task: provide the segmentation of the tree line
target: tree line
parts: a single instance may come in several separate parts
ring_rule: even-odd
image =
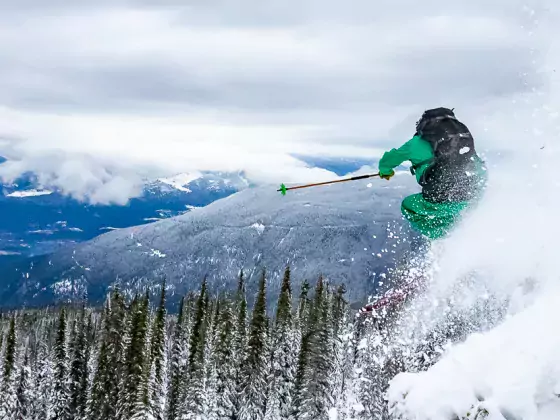
[[[286,267],[279,298],[270,317],[267,311],[266,293],[267,279],[263,271],[253,307],[248,309],[243,272],[239,275],[237,291],[227,293],[212,292],[204,279],[199,290],[183,297],[177,314],[168,314],[166,308],[166,284],[162,285],[158,304],[151,306],[149,293],[139,294],[128,300],[117,287],[109,293],[103,307],[62,307],[4,313],[0,320],[0,418],[23,420],[183,420],[200,419],[217,420],[336,419],[371,418],[366,406],[374,390],[361,375],[359,351],[365,352],[345,296],[344,286],[332,285],[321,276],[313,287],[305,280],[295,297],[292,292],[290,267]]]

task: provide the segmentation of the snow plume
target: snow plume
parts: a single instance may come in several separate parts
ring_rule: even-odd
[[[510,160],[490,169],[490,183],[484,199],[464,220],[451,236],[432,246],[426,290],[402,314],[395,333],[396,354],[404,360],[404,371],[393,378],[386,396],[394,419],[445,420],[458,418],[515,419],[560,419],[560,338],[556,332],[560,318],[560,261],[556,242],[560,234],[558,211],[560,203],[560,182],[556,181],[557,165],[560,153],[554,146],[542,148],[529,137]]]
[[[548,420],[560,418],[560,339],[556,331],[560,320],[560,261],[558,254],[560,191],[557,166],[560,159],[558,112],[560,101],[560,76],[555,73],[560,46],[555,37],[547,37],[546,45],[535,43],[535,47],[549,52],[544,63],[539,62],[548,81],[531,94],[519,96],[516,101],[505,105],[487,120],[487,127],[509,152],[498,158],[489,158],[489,186],[482,201],[463,220],[450,237],[433,243],[427,258],[411,269],[405,278],[420,270],[426,280],[425,287],[392,322],[393,326],[380,340],[370,339],[367,343],[370,353],[362,356],[375,363],[376,369],[367,373],[373,380],[380,371],[385,374],[384,385],[377,389],[384,395],[370,405],[385,409],[384,418],[416,420],[486,419],[491,420]],[[537,40],[558,25],[559,11],[550,11],[550,17],[540,16],[541,23],[532,36]],[[503,124],[508,113],[510,122]]]

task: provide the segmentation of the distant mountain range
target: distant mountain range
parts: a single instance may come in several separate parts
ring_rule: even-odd
[[[53,189],[46,189],[38,184],[36,176],[32,173],[26,174],[11,184],[0,184],[0,270],[4,263],[30,256],[48,253],[70,244],[83,242],[108,231],[148,223],[183,214],[194,208],[202,207],[251,186],[243,173],[199,172],[180,174],[154,180],[146,180],[142,196],[132,199],[126,206],[114,205],[93,205],[84,203],[62,194]],[[319,167],[329,170],[338,175],[345,175],[373,162],[360,159],[311,157],[307,156],[295,156],[312,167]],[[0,165],[7,160],[0,156]]]
[[[292,191],[283,197],[270,187],[249,188],[178,216],[151,223],[109,232],[83,243],[65,247],[49,255],[38,256],[15,262],[3,270],[0,285],[0,305],[35,305],[75,299],[87,295],[92,302],[99,301],[111,285],[117,284],[128,293],[159,285],[166,278],[171,301],[197,287],[206,275],[213,290],[228,290],[235,286],[241,268],[246,274],[251,296],[262,269],[266,268],[269,278],[268,291],[273,302],[277,295],[281,276],[286,264],[291,265],[296,288],[304,278],[312,282],[322,274],[336,283],[346,283],[349,299],[365,301],[382,282],[387,282],[390,270],[409,252],[416,237],[401,219],[400,200],[416,188],[413,176],[396,176],[390,183],[371,180]],[[77,226],[68,222],[65,229]]]
[[[3,184],[0,196],[0,260],[12,259],[51,252],[69,243],[82,242],[110,230],[148,223],[185,213],[194,208],[201,207],[248,187],[249,183],[241,173],[202,172],[193,174],[182,174],[145,182],[142,196],[133,199],[126,205],[92,205],[81,202],[52,190],[40,188],[31,174],[11,184]]]

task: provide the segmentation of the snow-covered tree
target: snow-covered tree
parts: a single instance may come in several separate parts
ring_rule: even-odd
[[[133,302],[130,309],[131,313],[131,318],[129,337],[130,337],[126,351],[122,392],[120,398],[119,404],[121,408],[119,414],[121,419],[131,419],[143,418],[149,410],[147,398],[148,393],[147,390],[148,380],[150,373],[148,342],[149,302],[149,297],[147,295],[141,298],[137,297]]]
[[[167,373],[166,328],[166,283],[163,282],[159,306],[156,313],[153,324],[151,337],[150,374],[149,386],[151,415],[154,420],[163,420],[165,408],[165,391],[164,387],[165,377]]]
[[[15,418],[17,406],[16,389],[17,383],[16,378],[17,368],[16,364],[17,352],[17,336],[15,322],[15,315],[13,315],[11,319],[7,337],[2,376],[1,392],[0,397],[0,418],[5,419]]]
[[[87,399],[87,382],[84,381],[88,374],[87,363],[87,335],[86,310],[85,305],[81,311],[77,321],[74,325],[75,330],[73,336],[70,372],[70,391],[69,414],[71,419],[80,418],[85,414],[85,410]]]
[[[315,291],[315,296],[308,320],[308,326],[303,336],[298,369],[296,376],[296,391],[295,408],[292,414],[295,418],[328,418],[330,410],[335,406],[332,395],[332,376],[334,368],[332,359],[333,341],[333,335],[332,316],[328,289],[323,277],[319,277]]]
[[[311,335],[309,321],[310,308],[311,304],[308,296],[309,290],[309,284],[305,279],[301,286],[298,308],[296,315],[295,324],[296,329],[297,359],[293,388],[292,401],[292,406],[290,412],[290,419],[299,419],[301,415],[304,401],[303,402],[306,389],[306,373],[308,369],[310,354],[310,349],[311,345],[310,340]]]
[[[297,364],[297,353],[293,350],[297,348],[297,337],[294,330],[294,321],[292,311],[292,297],[290,272],[290,268],[287,267],[284,274],[281,290],[277,306],[276,317],[271,340],[272,346],[271,353],[272,367],[269,381],[270,389],[267,418],[272,420],[288,418],[291,412],[293,400],[294,386]]]
[[[204,393],[205,365],[205,355],[207,302],[207,282],[204,278],[196,304],[194,320],[189,342],[189,354],[187,378],[184,394],[185,398],[181,408],[180,420],[200,419],[206,411]]]
[[[109,302],[110,306],[110,313],[108,329],[106,339],[107,340],[108,366],[109,370],[105,372],[103,379],[107,397],[105,411],[108,419],[118,418],[118,407],[120,407],[122,400],[121,390],[123,390],[126,383],[125,368],[126,346],[130,337],[127,327],[128,313],[133,311],[131,308],[128,312],[122,293],[117,289],[111,294]]]
[[[216,419],[218,404],[217,384],[218,380],[218,368],[214,357],[218,340],[221,312],[224,308],[224,303],[222,299],[218,298],[209,306],[208,311],[209,315],[212,314],[207,320],[207,336],[205,348],[205,394],[205,407],[206,411],[205,416],[210,420]]]
[[[34,420],[42,420],[50,418],[51,403],[53,396],[54,369],[50,351],[49,350],[48,330],[43,329],[39,335],[39,341],[37,345],[37,352],[36,359],[34,363],[36,373],[33,382],[35,391],[35,397],[32,403],[32,414],[31,418]],[[43,324],[41,328],[46,328]]]
[[[122,405],[122,394],[124,387],[124,374],[125,338],[127,334],[126,309],[123,297],[119,290],[115,289],[108,298],[105,306],[101,322],[102,326],[98,338],[97,360],[87,406],[88,418],[92,420],[100,417],[109,420],[115,420],[119,418],[119,410]],[[84,353],[89,353],[87,346]]]
[[[187,307],[186,298],[182,298],[180,305],[174,334],[170,365],[170,385],[168,397],[167,414],[167,420],[177,420],[181,403],[183,399],[183,382],[186,378],[186,370],[188,354],[187,314]]]
[[[35,396],[31,380],[31,369],[29,363],[29,356],[28,351],[26,348],[23,362],[20,367],[17,380],[16,397],[16,401],[15,420],[32,420],[32,414],[31,405]]]
[[[264,271],[259,284],[259,289],[252,314],[244,362],[241,372],[243,384],[242,401],[240,416],[241,420],[259,420],[264,419],[266,410],[267,398],[269,363],[267,340],[266,290],[266,279]]]
[[[343,288],[332,290],[321,277],[313,294],[304,280],[295,312],[292,304],[291,271],[286,267],[278,301],[275,305],[274,318],[269,320],[266,298],[267,280],[264,272],[260,280],[252,312],[248,315],[244,275],[240,272],[237,293],[213,295],[205,278],[199,292],[191,292],[183,300],[178,314],[167,314],[165,284],[157,307],[150,310],[149,295],[138,295],[130,301],[117,288],[113,289],[101,307],[79,307],[51,308],[0,315],[0,334],[3,338],[0,366],[0,387],[5,391],[0,395],[1,417],[23,420],[265,420],[327,418],[336,412],[340,420],[365,418],[372,413],[366,392],[373,390],[358,385],[373,362],[358,350],[353,323],[349,321]]]
[[[234,362],[235,358],[233,343],[234,330],[235,326],[234,314],[231,302],[221,306],[218,322],[218,329],[216,345],[214,350],[212,364],[216,371],[215,391],[216,401],[210,418],[220,420],[235,419],[236,385],[236,376],[237,368]]]
[[[104,308],[102,319],[103,329],[100,337],[100,345],[97,354],[97,360],[95,372],[87,405],[87,413],[90,420],[101,418],[114,419],[114,414],[110,410],[116,409],[108,406],[110,390],[106,389],[108,375],[110,375],[109,355],[109,339],[111,328],[111,306],[108,301]]]
[[[353,398],[353,390],[352,385],[355,379],[354,358],[356,342],[353,332],[353,324],[349,321],[348,306],[344,298],[346,290],[344,286],[340,286],[335,293],[331,295],[332,303],[333,343],[332,355],[334,367],[334,371],[332,377],[332,394],[336,412],[339,418],[342,416],[349,417],[350,413],[349,401]]]
[[[54,350],[54,372],[53,399],[51,402],[50,415],[49,420],[66,420],[71,418],[69,408],[69,389],[68,384],[69,380],[68,369],[67,334],[67,324],[66,309],[62,308],[60,312],[57,328],[56,339]]]
[[[232,361],[235,371],[235,392],[232,397],[233,409],[232,407],[233,414],[232,418],[236,419],[239,418],[242,406],[242,396],[244,385],[242,371],[245,359],[245,349],[247,341],[247,317],[248,307],[246,297],[245,282],[243,269],[239,275],[237,292],[235,306],[235,323],[232,340],[234,352]]]

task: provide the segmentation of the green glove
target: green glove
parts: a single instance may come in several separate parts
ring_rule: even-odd
[[[390,180],[395,174],[396,173],[392,170],[390,174],[381,174],[380,172],[380,177],[381,179]]]

